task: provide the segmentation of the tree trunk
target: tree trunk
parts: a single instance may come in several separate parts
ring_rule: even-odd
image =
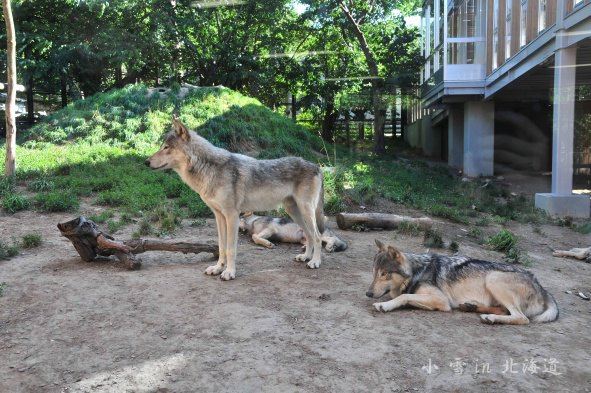
[[[373,213],[361,213],[357,214],[353,213],[339,213],[336,217],[338,227],[343,230],[351,228],[355,226],[363,226],[367,228],[394,229],[398,227],[403,223],[411,223],[415,224],[422,229],[427,229],[431,227],[433,223],[431,219],[427,217],[415,218],[391,214]]]
[[[34,85],[34,76],[33,78],[34,73],[32,69],[29,69],[27,73],[26,88],[26,98],[27,116],[27,120],[30,124],[34,124],[34,91],[33,93]],[[32,60],[31,50],[31,46],[27,45],[25,49],[25,56],[27,60]]]
[[[351,145],[350,126],[350,120],[349,109],[346,109],[346,111],[344,115],[345,121],[345,127],[346,141],[347,147],[350,147]]]
[[[173,74],[173,79],[178,83],[182,83],[182,77],[180,69],[180,65],[182,64],[182,54],[181,56],[182,41],[180,36],[178,24],[177,19],[177,0],[170,0],[172,25],[174,31],[173,32],[175,42],[172,53],[172,58],[171,67]]]
[[[123,79],[122,65],[120,64],[118,64],[115,69],[115,85],[118,89],[119,88],[123,87],[122,79]]]
[[[66,72],[62,72],[60,81],[61,85],[61,91],[60,89],[61,99],[61,103],[62,107],[66,107],[68,103],[67,86],[67,77],[65,73]]]
[[[377,62],[370,48],[363,32],[361,31],[360,26],[342,0],[340,0],[339,5],[349,23],[351,30],[357,39],[365,58],[368,68],[371,80],[372,92],[372,107],[374,114],[374,120],[373,124],[374,132],[374,152],[381,154],[385,151],[384,127],[384,118],[380,112],[381,108],[381,81],[379,77],[379,72]]]
[[[296,123],[297,121],[297,106],[296,95],[295,93],[291,95],[291,113],[293,122]]]
[[[334,124],[338,114],[335,112],[334,99],[332,96],[327,101],[322,124],[322,129],[321,134],[323,139],[326,141],[332,142],[334,137]]]
[[[382,111],[382,105],[381,100],[382,90],[377,80],[372,80],[372,94],[374,119],[373,123],[374,133],[374,152],[378,154],[383,154],[385,151],[385,137],[384,133],[385,117]]]
[[[3,7],[7,38],[7,95],[5,107],[6,127],[6,149],[5,172],[5,176],[14,176],[16,168],[16,118],[15,114],[16,92],[16,43],[15,30],[10,0],[3,0]]]

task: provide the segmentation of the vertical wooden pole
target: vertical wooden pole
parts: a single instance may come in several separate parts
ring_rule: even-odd
[[[6,122],[6,147],[5,176],[14,176],[16,168],[16,118],[15,114],[16,92],[16,47],[15,30],[10,0],[3,0],[3,7],[7,38],[7,94],[5,110]]]

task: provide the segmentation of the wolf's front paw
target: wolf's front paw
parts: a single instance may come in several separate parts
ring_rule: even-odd
[[[271,243],[270,241],[269,243],[265,245],[266,248],[271,249],[275,248],[275,244]]]
[[[295,260],[301,262],[305,262],[309,260],[310,258],[304,253],[296,255]]]
[[[223,265],[211,265],[213,266],[209,266],[205,271],[205,274],[210,275],[218,275],[222,272],[224,268]]]
[[[379,303],[374,303],[373,305],[376,310],[382,312],[386,312],[390,311],[389,307],[384,303],[386,302],[377,302]]]
[[[228,269],[226,269],[221,273],[220,278],[221,279],[225,281],[227,281],[231,280],[235,278],[235,271],[232,271]]]
[[[481,314],[480,317],[481,322],[487,324],[493,324],[495,323],[493,315],[485,314]]]

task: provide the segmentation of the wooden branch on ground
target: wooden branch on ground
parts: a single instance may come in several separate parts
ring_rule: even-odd
[[[586,248],[574,248],[568,251],[562,250],[557,250],[553,251],[553,256],[558,257],[567,257],[574,258],[580,260],[584,260],[589,263],[591,263],[591,247]]]
[[[63,236],[67,237],[72,243],[79,254],[84,261],[92,261],[98,256],[107,256],[114,255],[131,270],[138,270],[141,266],[141,259],[135,255],[149,251],[167,251],[189,253],[198,253],[205,252],[214,254],[214,256],[218,256],[218,247],[214,244],[194,243],[144,239],[135,239],[124,241],[117,241],[111,236],[101,231],[93,221],[82,216],[64,223],[59,223],[57,226]]]
[[[392,214],[374,213],[339,213],[336,217],[337,224],[340,229],[349,229],[355,226],[363,226],[369,228],[394,229],[399,227],[403,223],[413,223],[417,225],[422,229],[426,229],[431,228],[433,222],[429,217],[414,218]]]

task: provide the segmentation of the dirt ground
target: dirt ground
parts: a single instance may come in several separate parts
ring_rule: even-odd
[[[375,300],[366,298],[375,238],[392,243],[409,252],[425,252],[421,238],[386,232],[338,232],[351,246],[345,253],[325,254],[321,269],[311,271],[292,259],[299,251],[297,245],[282,245],[273,250],[262,249],[240,235],[237,279],[228,283],[203,274],[210,257],[167,253],[143,254],[143,269],[129,272],[115,262],[82,262],[66,239],[60,237],[54,224],[74,218],[71,214],[45,214],[23,212],[12,215],[0,215],[0,239],[18,238],[34,229],[43,233],[43,246],[25,251],[9,261],[0,261],[0,282],[5,282],[4,296],[0,298],[0,392],[189,392],[328,391],[383,392],[503,392],[588,392],[591,388],[591,303],[564,291],[591,292],[591,265],[583,262],[551,257],[550,247],[565,248],[591,244],[591,238],[557,226],[542,226],[542,233],[536,233],[530,225],[510,224],[534,262],[531,268],[543,286],[554,294],[561,310],[558,322],[525,326],[490,326],[481,324],[476,314],[428,312],[408,309],[382,314],[370,307]],[[459,241],[462,254],[499,261],[502,256],[468,240],[463,226],[439,220],[436,225],[449,239]],[[192,228],[187,220],[174,238],[216,242],[214,223],[209,219],[204,227]],[[118,233],[117,238],[128,238],[134,227],[128,227]],[[390,209],[418,216],[415,212],[394,207]],[[82,213],[96,213],[96,208],[84,207]],[[492,233],[499,229],[491,225],[484,232]]]

